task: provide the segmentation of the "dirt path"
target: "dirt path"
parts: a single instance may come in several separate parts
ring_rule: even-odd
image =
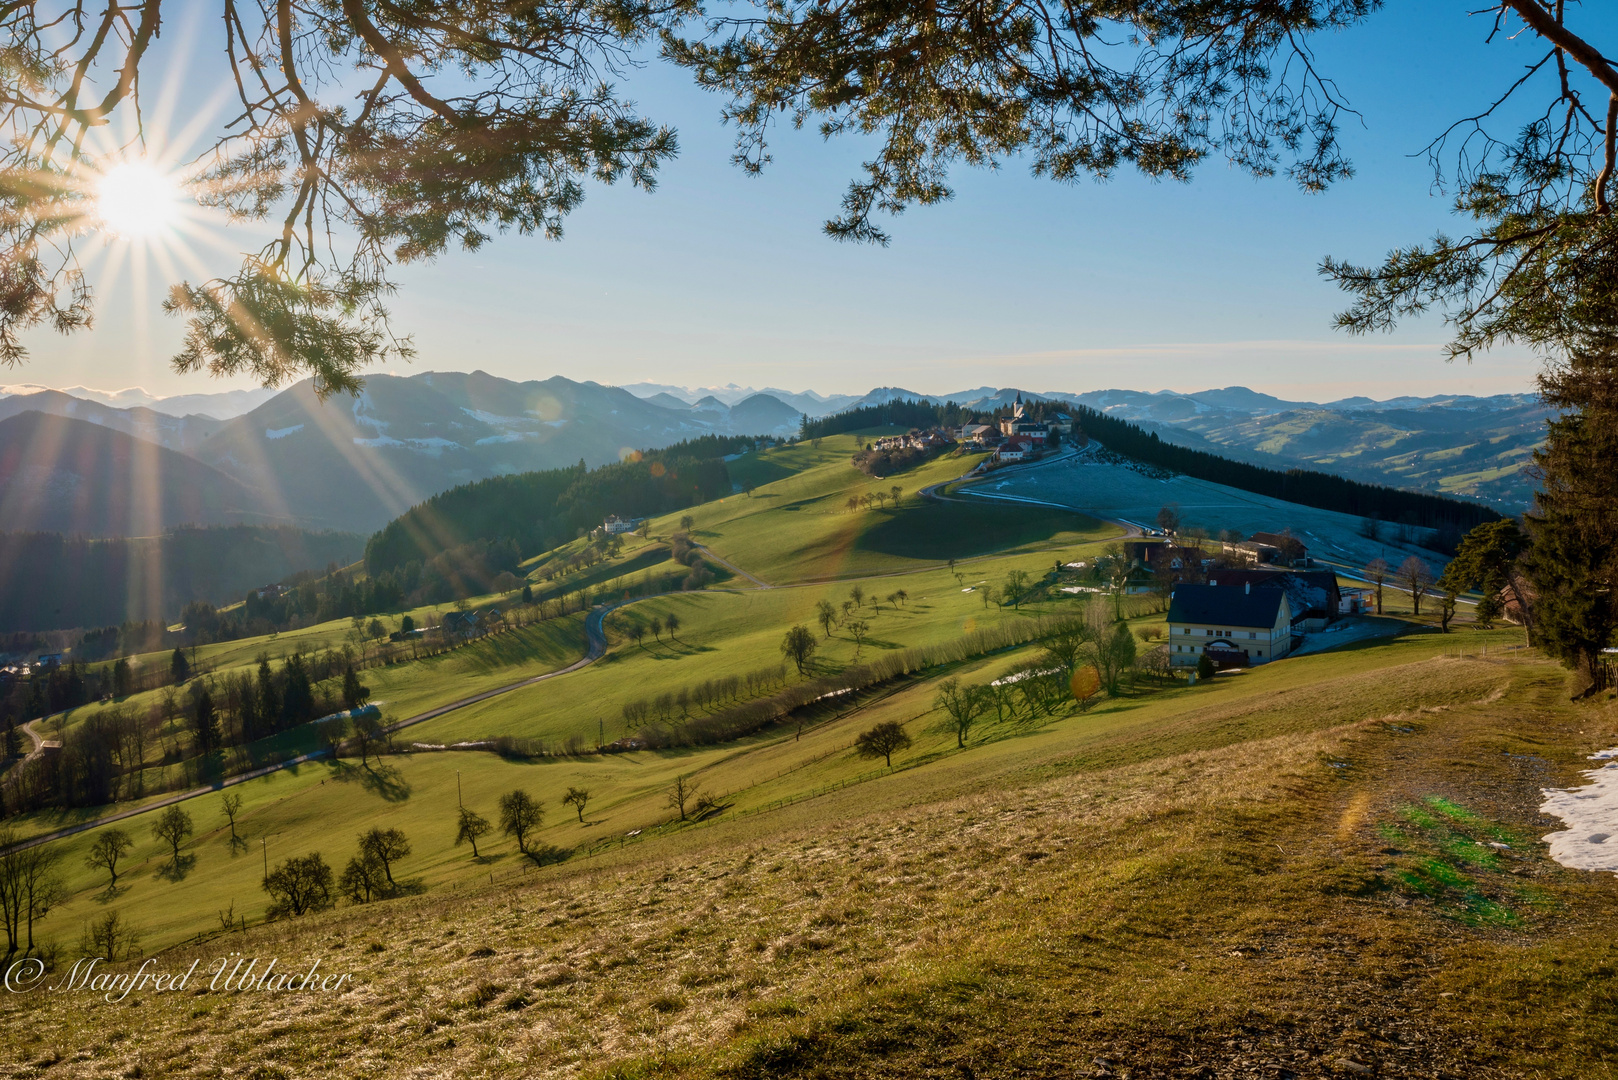
[[[696,544],[695,547],[705,555],[734,573],[752,582],[758,589],[763,590],[771,589],[775,587],[715,553],[704,545]]]

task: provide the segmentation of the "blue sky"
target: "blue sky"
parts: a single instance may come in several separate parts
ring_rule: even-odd
[[[1021,160],[994,172],[957,171],[955,200],[892,220],[890,248],[838,244],[819,232],[863,156],[857,139],[824,143],[812,133],[778,135],[771,168],[750,178],[729,164],[731,133],[717,123],[719,100],[693,88],[682,73],[653,65],[625,82],[646,113],[679,129],[682,150],[651,195],[624,186],[592,189],[560,242],[506,235],[481,251],[401,270],[394,314],[420,351],[410,371],[482,369],[513,379],[563,376],[612,383],[738,384],[852,393],[887,384],[933,393],[986,384],[1080,391],[1110,387],[1191,389],[1240,384],[1292,398],[1527,391],[1537,362],[1524,351],[1507,348],[1470,365],[1443,362],[1444,326],[1436,316],[1410,323],[1393,335],[1350,339],[1329,326],[1343,297],[1315,273],[1325,254],[1365,261],[1453,223],[1420,150],[1433,135],[1514,79],[1531,50],[1525,43],[1482,44],[1488,25],[1459,2],[1394,2],[1362,28],[1314,42],[1322,65],[1365,119],[1349,118],[1343,133],[1359,174],[1323,195],[1303,195],[1283,179],[1257,180],[1212,160],[1185,186],[1122,173],[1109,182],[1064,186],[1032,178]],[[97,329],[65,339],[44,331],[29,335],[32,360],[0,381],[115,388],[134,385],[167,394],[239,387],[167,370],[183,328],[157,311],[162,281],[124,274],[101,288]],[[184,27],[170,26],[169,56],[183,55]],[[209,21],[194,28],[200,49],[211,43]],[[205,260],[218,272],[231,265],[222,253]]]

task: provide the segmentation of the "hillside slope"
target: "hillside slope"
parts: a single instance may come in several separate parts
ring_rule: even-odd
[[[183,452],[195,447],[220,427],[221,421],[202,415],[174,416],[143,406],[117,406],[94,400],[86,400],[62,391],[40,389],[0,397],[0,420],[27,412],[35,412],[87,422],[119,431],[137,438]]]
[[[764,435],[797,418],[777,402],[774,421],[754,407],[735,417],[666,408],[640,399],[621,389],[557,377],[539,382],[518,383],[481,373],[425,373],[413,377],[369,376],[361,395],[319,401],[306,381],[225,425],[193,451],[199,458],[246,482],[274,493],[277,513],[312,526],[371,531],[438,492],[487,477],[563,467],[581,461],[594,466],[617,460],[635,449],[653,448],[717,431]]]
[[[305,571],[321,571],[330,563],[347,566],[363,553],[364,537],[345,533],[311,533],[288,526],[228,526],[208,528],[183,527],[154,536],[94,540],[51,533],[0,532],[0,598],[0,632],[112,626],[131,621],[172,619],[192,600],[221,605],[240,601],[247,590]]]
[[[16,1075],[186,1075],[251,1064],[261,1076],[340,1070],[344,1076],[803,1078],[1110,1076],[1613,1077],[1610,937],[1618,930],[1610,878],[1559,868],[1536,841],[1538,784],[1576,782],[1582,756],[1616,735],[1612,721],[1551,700],[1560,675],[1537,660],[1440,656],[1434,642],[1411,637],[1381,649],[1297,662],[1059,722],[992,725],[964,751],[945,738],[889,772],[855,759],[848,744],[857,727],[885,716],[928,730],[924,690],[825,728],[812,751],[789,739],[706,764],[713,789],[759,780],[702,826],[666,823],[615,843],[658,795],[547,822],[547,836],[589,849],[559,866],[535,868],[491,838],[479,860],[450,844],[461,766],[467,804],[486,807],[502,790],[591,783],[596,761],[501,762],[486,755],[425,754],[333,770],[323,765],[250,792],[239,826],[286,856],[319,847],[339,867],[360,827],[404,825],[426,850],[399,862],[400,876],[461,886],[223,933],[206,941],[155,953],[157,971],[207,970],[232,955],[352,976],[333,993],[259,992],[144,992],[110,1003],[91,993],[9,994],[0,1002],[1,1060]],[[142,828],[117,901],[203,892],[221,911],[253,889],[255,853],[233,858],[222,817],[210,813],[178,873]],[[96,875],[66,860],[88,892]]]
[[[0,520],[8,530],[61,532],[97,536],[148,536],[179,524],[224,524],[273,521],[280,516],[260,492],[219,470],[183,454],[92,422],[26,411],[0,422]]]

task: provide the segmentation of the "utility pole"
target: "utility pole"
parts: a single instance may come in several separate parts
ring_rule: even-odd
[[[268,875],[267,854],[267,837],[261,837],[261,848],[263,852],[264,864],[264,876],[267,880]]]
[[[463,808],[464,806],[462,799],[461,777],[460,770],[456,770],[457,780],[457,794],[458,808]]]

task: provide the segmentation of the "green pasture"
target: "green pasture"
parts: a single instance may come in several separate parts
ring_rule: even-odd
[[[177,871],[150,832],[151,811],[117,824],[136,841],[115,893],[83,862],[96,831],[57,842],[70,897],[43,925],[46,934],[71,946],[82,924],[111,906],[144,931],[149,949],[215,928],[222,910],[256,921],[264,911],[263,862],[319,849],[337,872],[353,852],[357,833],[373,826],[401,828],[414,849],[395,873],[428,889],[528,870],[510,840],[493,834],[481,845],[482,859],[453,844],[457,797],[494,821],[498,795],[519,786],[546,802],[547,817],[538,843],[585,853],[641,843],[679,825],[665,795],[676,775],[691,777],[723,804],[717,821],[765,813],[784,803],[801,801],[851,783],[867,784],[862,806],[903,805],[985,785],[1016,785],[1056,775],[1107,769],[1383,717],[1390,724],[1421,723],[1421,711],[1485,699],[1508,684],[1510,671],[1478,658],[1484,643],[1503,644],[1501,631],[1446,635],[1420,633],[1277,663],[1193,687],[1144,685],[1085,713],[998,722],[981,719],[961,752],[933,706],[938,674],[875,690],[816,712],[800,739],[794,729],[776,728],[724,745],[617,754],[508,760],[488,751],[396,754],[362,766],[351,759],[300,766],[238,785],[247,802],[237,826],[248,845],[233,852],[217,793],[182,803],[197,824]],[[852,752],[855,735],[883,719],[904,724],[915,745],[896,755],[893,772]],[[1037,654],[1032,646],[954,666],[949,673],[977,683],[995,678]],[[573,785],[592,792],[583,823],[559,798]],[[412,729],[403,741],[422,738],[430,726],[437,741],[460,737],[446,720]],[[582,683],[588,671],[543,685],[558,689]],[[25,831],[37,831],[38,821],[17,821]]]
[[[439,742],[512,735],[560,741],[572,736],[594,740],[604,731],[609,742],[628,734],[621,713],[623,704],[722,676],[739,675],[783,663],[780,647],[787,629],[800,623],[811,629],[818,643],[810,674],[832,673],[884,651],[940,643],[1010,618],[1079,612],[1080,602],[1064,594],[1004,609],[983,602],[987,585],[1002,585],[1009,570],[1022,569],[1036,582],[1055,560],[1049,553],[999,557],[961,565],[959,578],[946,569],[862,581],[859,586],[879,601],[873,608],[869,594],[857,617],[870,627],[862,646],[855,641],[846,622],[827,635],[815,618],[817,602],[824,599],[840,611],[855,584],[847,582],[789,588],[703,591],[656,597],[622,608],[611,617],[613,648],[603,660],[573,675],[490,700],[413,728],[414,738]],[[676,637],[644,635],[638,644],[625,636],[628,625],[666,618],[673,613],[682,624]],[[901,588],[910,595],[903,603],[885,598]]]
[[[826,438],[818,450],[807,444],[773,449],[731,462],[732,477],[759,484],[750,494],[739,494],[653,521],[653,533],[671,532],[685,513],[695,518],[694,538],[718,555],[770,584],[861,578],[933,567],[951,560],[1046,549],[1121,535],[1118,528],[1082,515],[1033,507],[982,506],[921,500],[920,489],[960,477],[983,459],[983,454],[947,455],[881,479],[869,478],[850,464],[850,457],[868,435],[843,435]],[[895,484],[903,489],[898,507],[849,510],[848,499],[876,491],[888,493]]]

